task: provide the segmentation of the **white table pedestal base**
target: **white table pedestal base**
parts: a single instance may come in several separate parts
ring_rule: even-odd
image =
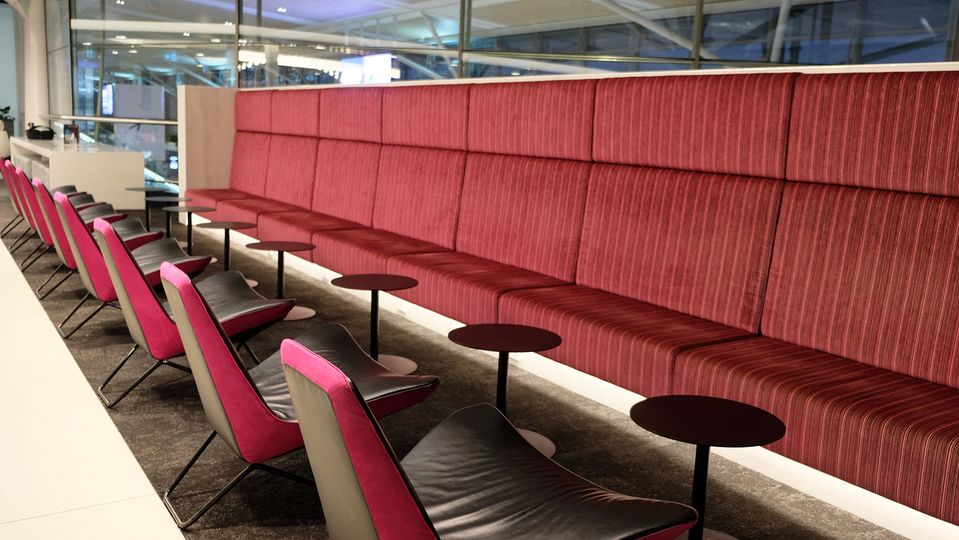
[[[307,319],[312,317],[316,315],[316,311],[308,307],[298,306],[294,306],[290,312],[284,317],[283,321],[295,321]]]
[[[383,354],[379,354],[377,361],[384,367],[395,373],[403,375],[408,375],[415,372],[418,368],[417,364],[413,361],[405,357],[395,355]]]
[[[546,457],[552,457],[556,452],[556,445],[549,438],[537,432],[525,429],[517,428],[518,433]]]

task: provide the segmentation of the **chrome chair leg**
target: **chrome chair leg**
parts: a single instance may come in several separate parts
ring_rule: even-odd
[[[35,292],[40,300],[44,299],[48,296],[73,275],[77,272],[74,270],[69,270],[67,274],[62,278],[58,282],[45,292],[41,293],[40,291],[54,278],[61,269],[65,267],[62,263],[50,276],[46,281],[37,288]]]
[[[33,252],[21,262],[20,270],[25,271],[45,255],[49,253],[53,248],[52,246],[45,246],[41,243]],[[39,250],[37,249],[46,247],[36,255],[28,264],[27,260],[35,253]]]
[[[11,232],[18,226],[23,222],[23,217],[19,215],[16,215],[6,224],[0,232],[0,238],[4,237]]]
[[[27,229],[15,240],[9,251],[13,254],[29,241],[36,236],[37,236],[36,232],[29,229]]]
[[[81,328],[104,308],[111,304],[103,302],[94,310],[89,314],[76,326],[73,329],[66,333],[60,330],[61,335],[65,340],[70,338],[73,334]]]
[[[307,485],[315,487],[315,483],[310,480],[276,468],[268,465],[256,463],[249,464],[222,488],[196,512],[185,520],[181,518],[174,508],[170,499],[173,492],[216,436],[216,431],[212,431],[185,466],[178,474],[171,485],[164,492],[162,499],[180,529],[185,529],[194,523],[201,517],[224,496],[228,493],[253,470],[260,470]]]

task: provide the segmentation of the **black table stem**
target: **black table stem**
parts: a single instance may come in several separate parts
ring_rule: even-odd
[[[507,405],[508,372],[509,362],[509,352],[499,352],[499,362],[497,374],[497,383],[496,406],[505,416]]]
[[[704,530],[708,468],[709,457],[710,453],[710,446],[699,444],[696,448],[691,504],[697,511],[699,515],[698,520],[689,533],[688,540],[702,540]]]
[[[378,303],[379,305],[378,294],[379,291],[374,289],[371,293],[371,303],[370,346],[370,355],[374,360],[378,360]]]

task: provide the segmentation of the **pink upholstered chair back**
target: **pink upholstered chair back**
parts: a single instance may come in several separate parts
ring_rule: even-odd
[[[437,535],[382,433],[373,415],[350,380],[335,366],[295,341],[287,339],[281,344],[281,355],[285,374],[319,493],[330,536],[335,539],[382,540],[436,539]]]
[[[65,194],[61,193],[56,193],[53,198],[57,205],[57,211],[70,248],[74,255],[76,264],[82,280],[87,290],[103,302],[116,300],[117,296],[101,253],[94,241],[90,232]]]
[[[36,190],[33,184],[21,169],[18,173],[20,184],[25,195],[24,198],[26,200],[34,219],[35,227],[41,239],[45,245],[49,246],[53,245],[53,240],[46,220],[42,212]]]
[[[205,302],[186,274],[169,262],[161,265],[161,280],[173,313],[174,319],[188,359],[207,419],[224,441],[242,458],[251,463],[261,462],[301,446],[302,440],[297,429],[284,429],[290,423],[274,415],[266,405],[240,361],[237,352]]]
[[[40,179],[34,179],[33,183],[38,204],[42,215],[48,226],[54,246],[61,260],[65,266],[72,270],[76,270],[76,263],[64,231],[62,223],[58,216],[52,196],[49,191]]]
[[[0,173],[2,173],[3,177],[9,191],[15,209],[18,214],[25,217],[24,214],[24,210],[21,205],[20,197],[18,188],[14,179],[13,173],[14,167],[10,160],[0,160]]]
[[[155,359],[164,360],[183,354],[183,348],[175,324],[167,314],[152,287],[148,283],[140,268],[123,241],[108,221],[98,218],[94,222],[94,237],[100,248],[106,266],[111,278],[129,330],[135,342],[146,349]]]
[[[33,191],[25,174],[21,168],[17,167],[13,169],[13,179],[18,191],[24,215],[32,229],[39,232],[36,215],[35,217],[30,200]]]

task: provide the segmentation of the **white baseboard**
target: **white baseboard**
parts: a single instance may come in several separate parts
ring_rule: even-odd
[[[938,519],[765,449],[756,447],[743,449],[713,448],[714,453],[903,536],[920,540],[959,540],[959,526]],[[511,355],[511,365],[524,370],[615,410],[628,415],[630,409],[642,396],[534,353]],[[380,308],[399,315],[425,328],[445,336],[450,330],[460,327],[462,323],[392,295],[384,293],[380,297]],[[323,282],[329,282],[340,274],[288,253],[285,259],[287,268],[293,268]],[[238,247],[258,240],[233,230],[230,242]],[[370,300],[368,292],[339,289],[336,291],[347,292],[366,302]],[[193,232],[222,238],[222,232],[197,229]],[[247,251],[275,261],[275,253]],[[194,216],[194,223],[209,221],[199,216]]]

